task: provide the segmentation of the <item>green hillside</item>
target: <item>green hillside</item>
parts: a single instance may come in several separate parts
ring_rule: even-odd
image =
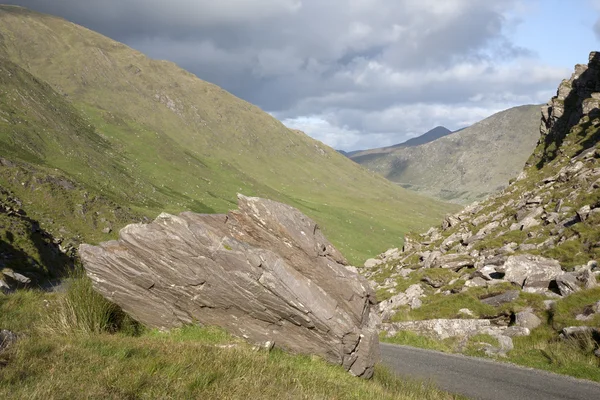
[[[427,143],[411,147],[394,147],[368,150],[353,154],[349,158],[369,169],[380,174],[404,187],[436,198],[463,204],[483,199],[507,186],[510,179],[515,177],[521,170],[534,148],[539,137],[539,127],[540,105],[526,105],[509,109],[495,114],[469,127]]]
[[[236,193],[266,197],[296,206],[319,222],[327,235],[354,264],[394,244],[409,230],[419,230],[437,221],[455,206],[429,200],[398,187],[356,165],[332,149],[298,131],[292,131],[258,108],[166,61],[155,61],[124,45],[62,19],[29,11],[18,7],[0,6],[0,128],[1,156],[9,161],[11,166],[0,168],[0,184],[10,195],[24,203],[23,209],[52,236],[74,243],[109,239],[126,223],[154,217],[162,211],[224,212],[233,207]]]

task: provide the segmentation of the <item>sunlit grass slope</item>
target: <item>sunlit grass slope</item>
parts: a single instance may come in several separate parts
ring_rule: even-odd
[[[101,218],[84,214],[77,223],[49,216],[60,211],[50,206],[37,207],[36,199],[30,200],[33,188],[19,181],[34,179],[22,171],[35,169],[36,173],[63,177],[75,183],[78,189],[62,194],[50,189],[40,192],[58,204],[66,196],[74,208],[93,197],[125,209],[133,216],[154,217],[162,211],[224,212],[235,207],[236,192],[267,197],[296,206],[319,222],[327,236],[355,264],[400,242],[405,231],[418,231],[437,222],[443,214],[457,208],[409,192],[362,168],[323,144],[285,126],[258,108],[166,61],[155,61],[128,47],[63,19],[31,12],[18,7],[0,6],[0,57],[2,70],[0,92],[0,156],[28,163],[18,165],[19,171],[5,167],[0,175],[0,184],[33,204],[27,210],[34,218],[53,221],[47,229],[56,234],[60,226],[85,240],[95,241],[111,237],[101,233]],[[112,234],[126,222],[111,220]]]

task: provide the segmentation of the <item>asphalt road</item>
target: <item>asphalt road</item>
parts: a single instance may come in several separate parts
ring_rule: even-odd
[[[380,343],[383,363],[402,376],[409,376],[434,383],[441,389],[449,392],[463,395],[473,399],[506,400],[600,400],[600,384],[592,382],[494,361],[403,346]]]

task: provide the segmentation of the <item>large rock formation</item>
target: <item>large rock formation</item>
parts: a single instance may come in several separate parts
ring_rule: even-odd
[[[292,207],[274,201],[239,196],[239,210],[225,215],[204,215],[186,212],[177,216],[162,214],[151,224],[132,224],[121,230],[119,240],[103,243],[99,246],[81,245],[80,255],[88,274],[97,290],[136,319],[149,326],[167,329],[185,324],[217,325],[254,343],[267,343],[296,352],[320,355],[332,362],[341,364],[355,376],[370,377],[378,357],[378,336],[373,328],[375,315],[370,311],[375,302],[374,295],[367,281],[347,266],[347,262],[322,234],[316,223]]]

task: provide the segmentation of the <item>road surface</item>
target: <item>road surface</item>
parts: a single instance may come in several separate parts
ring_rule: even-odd
[[[402,376],[408,376],[432,382],[441,389],[453,393],[460,394],[472,399],[499,400],[600,400],[600,384],[592,382],[532,369],[494,361],[397,345],[380,343],[383,363]]]

